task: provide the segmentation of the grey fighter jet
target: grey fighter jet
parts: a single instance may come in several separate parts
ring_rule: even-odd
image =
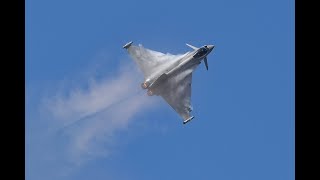
[[[191,91],[192,73],[201,62],[203,60],[208,71],[207,55],[212,51],[215,46],[213,45],[205,45],[199,48],[186,44],[188,46],[194,50],[192,51],[178,55],[166,54],[148,49],[145,48],[141,45],[137,46],[133,46],[131,41],[122,47],[126,49],[130,55],[139,67],[142,72],[143,72],[145,80],[141,85],[142,88],[147,90],[147,94],[150,96],[155,95],[161,96],[183,119],[183,124],[184,124],[190,121],[195,117],[190,114],[192,110],[191,101]]]

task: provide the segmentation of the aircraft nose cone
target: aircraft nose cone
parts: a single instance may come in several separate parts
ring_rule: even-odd
[[[207,46],[211,52],[213,50],[215,46],[213,45],[207,45]]]

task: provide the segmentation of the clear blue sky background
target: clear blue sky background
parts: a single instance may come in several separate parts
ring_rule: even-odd
[[[41,0],[27,0],[26,5],[26,180],[61,179],[94,180],[105,179],[161,180],[169,179],[270,180],[294,180],[294,100],[294,1],[286,0],[259,1],[255,0],[222,0],[183,1],[163,0],[112,1],[96,0],[92,1],[60,0],[53,1]],[[130,40],[142,44],[148,48],[162,52],[169,52],[173,54],[183,53],[191,50],[184,43],[200,46],[206,44],[214,44],[217,48],[208,56],[209,72],[202,63],[193,74],[192,97],[195,119],[185,126],[174,111],[164,103],[135,117],[127,129],[116,134],[121,141],[116,143],[113,153],[107,157],[97,157],[68,172],[61,177],[57,176],[66,164],[59,160],[62,156],[57,155],[64,144],[63,138],[56,138],[54,143],[60,146],[50,146],[50,140],[47,141],[50,151],[44,149],[46,145],[37,143],[39,139],[44,138],[49,124],[45,115],[39,115],[39,108],[44,97],[58,89],[61,82],[67,79],[77,79],[73,83],[84,87],[88,80],[80,78],[83,72],[88,71],[99,61],[99,68],[104,70],[96,76],[112,78],[121,64],[131,60],[121,46]],[[137,122],[139,118],[151,121],[142,128]],[[49,160],[54,157],[54,164]]]

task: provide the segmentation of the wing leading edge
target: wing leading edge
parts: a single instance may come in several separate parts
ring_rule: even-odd
[[[164,69],[171,64],[176,60],[181,58],[185,55],[173,55],[168,53],[166,54],[152,50],[145,48],[141,45],[137,46],[131,45],[133,43],[131,42],[122,47],[127,48],[128,52],[143,73],[145,78],[149,77],[154,73],[158,71],[160,71]]]
[[[188,69],[180,73],[173,77],[169,78],[165,86],[163,91],[160,94],[167,103],[182,117],[184,121],[183,122],[184,124],[190,121],[195,117],[190,114],[191,110],[192,112],[191,99],[191,92],[192,76],[192,72],[194,68],[190,69]]]

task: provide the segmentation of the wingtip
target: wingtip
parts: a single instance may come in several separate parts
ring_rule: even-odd
[[[194,116],[191,117],[183,121],[183,124],[185,124],[189,122],[193,119],[194,119]]]
[[[128,49],[131,45],[133,42],[134,41],[131,41],[129,42],[123,46],[124,49]]]

